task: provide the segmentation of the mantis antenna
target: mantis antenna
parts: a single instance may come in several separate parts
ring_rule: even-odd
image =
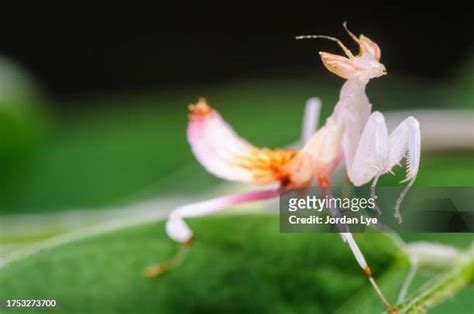
[[[295,37],[296,40],[307,39],[327,39],[333,41],[334,41],[342,48],[346,55],[350,58],[354,58],[354,56],[350,50],[338,39],[337,38],[323,35],[303,35]]]
[[[347,21],[344,21],[343,24],[343,26],[345,30],[353,40],[359,44],[360,44],[360,42],[356,35],[355,35],[348,29],[347,25]]]

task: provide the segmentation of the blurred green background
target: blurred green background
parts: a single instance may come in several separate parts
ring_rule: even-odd
[[[44,67],[23,67],[11,57],[0,61],[0,298],[57,298],[62,312],[73,313],[161,312],[165,313],[194,312],[350,313],[356,307],[362,314],[383,311],[345,245],[334,235],[284,235],[279,233],[276,215],[245,215],[216,217],[190,222],[199,239],[185,263],[174,272],[152,281],[143,278],[140,273],[145,266],[173,255],[177,247],[165,235],[162,222],[156,222],[178,204],[240,190],[241,186],[226,184],[205,172],[194,158],[186,141],[187,106],[203,95],[242,136],[258,146],[283,147],[298,140],[304,103],[310,97],[318,96],[323,102],[321,124],[332,111],[343,81],[323,71],[315,52],[318,42],[298,47],[305,52],[306,64],[287,64],[283,70],[270,61],[259,75],[227,74],[228,80],[221,80],[221,64],[230,64],[233,71],[248,69],[263,58],[257,51],[251,65],[237,58],[215,60],[216,52],[204,59],[203,64],[217,63],[206,80],[206,69],[199,68],[200,58],[184,62],[182,56],[168,62],[190,64],[188,79],[181,82],[172,75],[174,70],[164,67],[159,81],[147,80],[147,72],[142,73],[142,80],[122,81],[95,63],[98,74],[80,72],[78,65],[63,68],[64,59],[58,60],[56,77],[44,72]],[[440,73],[421,75],[433,63],[409,60],[414,72],[404,67],[403,56],[396,56],[397,38],[384,39],[374,26],[356,19],[354,24],[369,27],[387,48],[388,76],[371,82],[367,91],[374,108],[394,117],[397,112],[422,116],[434,123],[422,130],[423,136],[448,134],[423,147],[417,186],[474,186],[474,133],[473,108],[474,58],[468,44],[452,65],[445,61]],[[358,235],[361,246],[390,299],[394,301],[407,269],[407,258],[391,240],[383,235]],[[424,240],[453,245],[462,250],[472,244],[472,234],[402,234],[402,238],[409,242]],[[473,288],[469,288],[436,309],[432,313],[470,313]],[[398,168],[395,176],[387,175],[380,180],[380,185],[396,185],[403,178],[403,168]],[[301,24],[297,31],[335,29],[340,20],[333,16],[330,27]],[[440,271],[420,271],[411,292]],[[153,57],[140,46],[143,56],[132,55],[135,66]],[[250,209],[270,209],[276,204],[264,204]],[[457,123],[448,117],[460,114],[465,118]],[[128,60],[119,46],[117,60]],[[168,59],[150,67],[158,72]],[[82,81],[65,70],[71,70],[83,75]],[[139,76],[131,66],[122,72]],[[338,49],[324,42],[323,47],[333,52]],[[176,44],[169,54],[186,48]],[[260,47],[278,42],[267,38]],[[448,145],[457,138],[463,139],[459,145]],[[167,78],[174,83],[161,85]]]

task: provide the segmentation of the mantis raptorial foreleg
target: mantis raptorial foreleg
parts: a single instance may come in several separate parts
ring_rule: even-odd
[[[399,125],[390,135],[389,142],[390,148],[391,146],[389,165],[390,169],[399,164],[402,159],[407,158],[407,173],[405,178],[402,182],[409,182],[401,193],[395,204],[394,213],[400,224],[402,222],[402,218],[400,214],[400,206],[406,194],[413,184],[416,178],[419,167],[421,146],[420,131],[419,121],[412,117],[409,117],[399,124]]]
[[[408,185],[401,193],[395,205],[394,211],[394,215],[400,223],[402,219],[399,211],[400,205],[409,188],[411,187],[418,172],[421,145],[420,142],[420,131],[418,121],[412,117],[405,119],[389,136],[384,117],[380,112],[375,112],[370,116],[361,136],[353,162],[348,172],[350,178],[354,185],[359,186],[364,184],[374,179],[372,186],[372,194],[374,194],[375,186],[380,175],[390,171],[394,167],[399,164],[402,159],[407,159],[407,172],[406,177],[403,182],[409,181]]]
[[[349,177],[355,186],[359,186],[368,182],[377,176],[383,174],[388,164],[389,156],[389,139],[387,129],[383,115],[379,112],[373,112],[369,118],[360,138],[351,167],[348,170]]]

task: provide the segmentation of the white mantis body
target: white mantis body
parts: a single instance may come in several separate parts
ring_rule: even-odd
[[[331,116],[327,119],[325,127],[337,129],[334,133],[343,132],[342,143],[348,178],[356,186],[361,186],[373,180],[372,189],[373,194],[379,176],[391,171],[403,159],[407,158],[407,174],[404,182],[409,181],[407,187],[401,194],[395,205],[395,217],[401,222],[401,216],[399,210],[402,199],[415,180],[418,171],[421,145],[419,123],[414,117],[410,117],[401,122],[397,128],[389,135],[383,114],[378,111],[371,113],[371,105],[365,92],[365,87],[371,78],[379,77],[386,74],[385,67],[380,62],[381,52],[379,46],[362,34],[358,38],[348,30],[344,22],[345,28],[349,34],[359,45],[360,52],[356,57],[337,39],[325,36],[300,36],[296,39],[313,38],[325,38],[336,41],[342,48],[348,58],[323,52],[320,53],[323,62],[328,70],[347,80],[340,91],[340,98]],[[333,136],[333,147],[339,147],[340,138]]]
[[[170,215],[166,225],[166,231],[173,240],[184,244],[191,243],[192,232],[183,218],[204,216],[228,207],[246,202],[269,199],[277,196],[286,189],[308,187],[314,179],[328,197],[332,197],[329,189],[330,175],[341,159],[345,159],[348,179],[357,187],[373,180],[373,190],[379,176],[389,171],[403,159],[407,157],[408,165],[406,180],[410,181],[408,188],[413,183],[418,170],[420,151],[420,137],[418,121],[412,117],[405,119],[389,136],[383,115],[379,112],[371,112],[371,105],[365,93],[365,86],[371,78],[385,75],[385,68],[380,62],[380,49],[374,42],[362,35],[358,38],[349,32],[360,48],[360,54],[355,56],[336,38],[324,37],[336,41],[342,47],[348,58],[327,53],[320,53],[324,65],[332,72],[347,80],[342,88],[339,101],[336,105],[333,113],[326,121],[325,125],[315,132],[320,103],[317,99],[312,99],[307,102],[302,133],[302,149],[296,150],[257,148],[240,137],[203,98],[198,103],[190,106],[188,133],[188,140],[197,159],[210,173],[227,180],[265,184],[279,182],[280,188],[222,197],[177,208]],[[341,231],[340,236],[350,247],[356,259],[383,302],[392,313],[396,311],[385,298],[372,277],[370,269],[351,233]],[[168,266],[159,267],[155,265],[147,274],[158,274],[167,270]],[[401,219],[398,210],[401,199],[408,189],[405,189],[395,207],[395,216]],[[325,36],[302,36],[301,38]]]

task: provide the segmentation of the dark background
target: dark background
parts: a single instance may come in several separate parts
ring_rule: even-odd
[[[162,89],[267,76],[295,76],[322,67],[316,53],[320,50],[339,52],[338,47],[333,42],[319,41],[296,41],[293,36],[303,34],[323,34],[337,36],[356,49],[342,29],[342,21],[347,20],[353,32],[367,35],[382,46],[382,59],[390,73],[397,73],[425,79],[444,80],[472,53],[472,9],[453,5],[442,8],[430,4],[420,8],[412,6],[380,6],[375,2],[362,5],[329,5],[315,2],[310,5],[290,5],[279,7],[217,8],[200,6],[193,8],[183,2],[174,8],[164,7],[116,12],[109,10],[82,9],[56,10],[18,15],[5,12],[0,23],[0,53],[13,59],[32,71],[49,93],[58,99],[70,99],[79,95],[149,88]]]

